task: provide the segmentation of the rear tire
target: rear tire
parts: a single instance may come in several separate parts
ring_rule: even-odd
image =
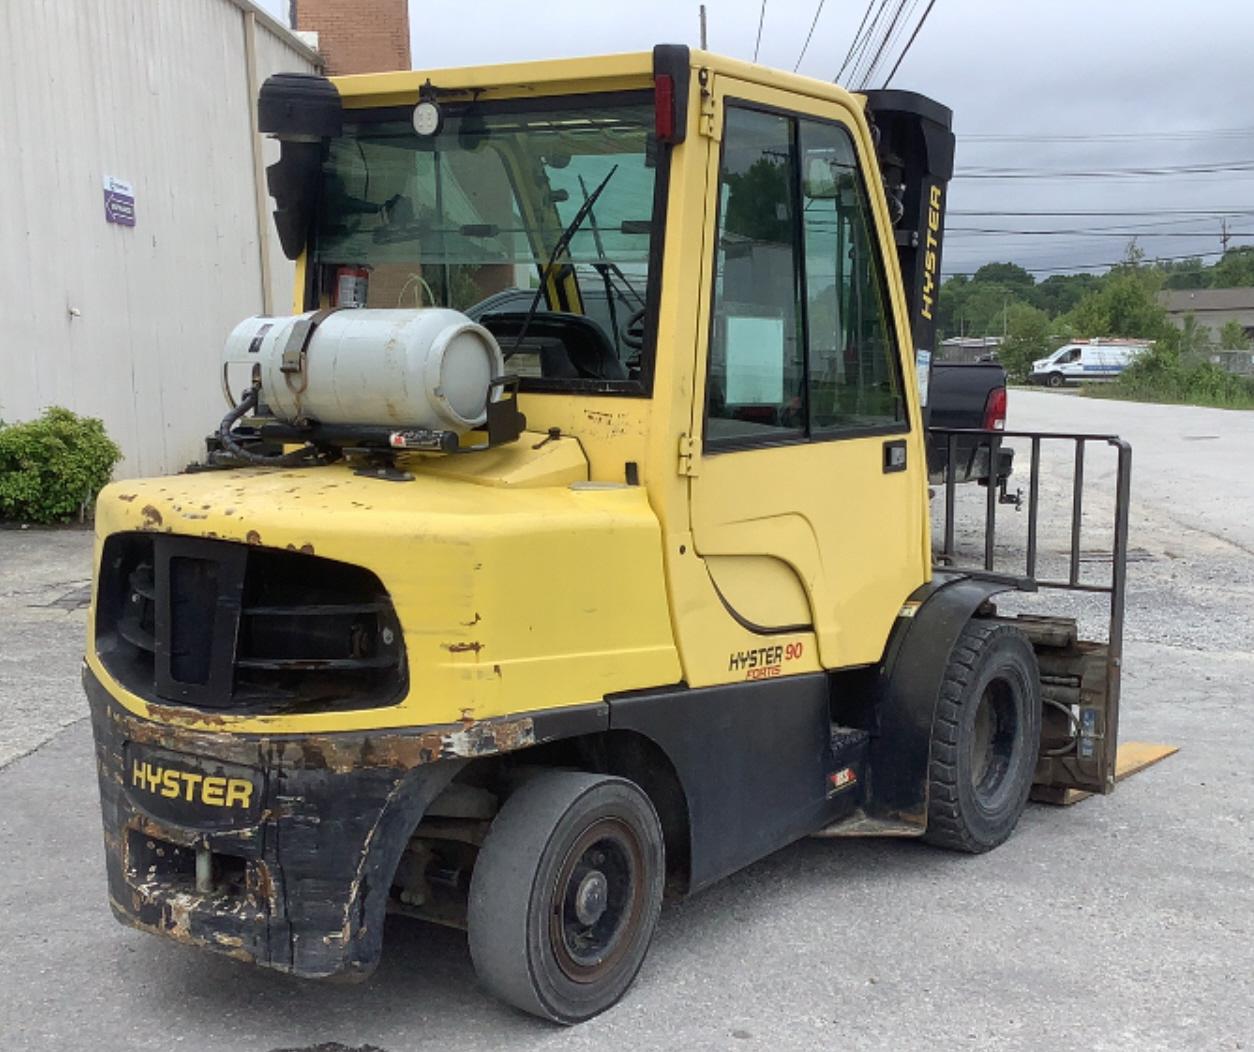
[[[527,1012],[566,1025],[591,1018],[616,1003],[632,983],[647,952],[660,910],[665,872],[663,832],[653,804],[641,789],[626,779],[568,771],[550,771],[529,780],[508,798],[493,822],[472,872],[468,911],[469,950],[480,982],[496,997]]]
[[[1025,636],[1013,627],[974,619],[965,627],[951,653],[943,682],[933,729],[929,774],[927,842],[947,849],[978,853],[990,850],[1010,837],[1023,811],[1032,785],[1041,735],[1041,702],[1039,669],[1034,650]]]

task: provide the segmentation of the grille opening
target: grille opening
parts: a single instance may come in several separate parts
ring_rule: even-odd
[[[190,892],[196,889],[196,847],[181,844],[132,828],[128,834],[126,857],[128,876],[137,883],[155,882],[182,891]],[[214,850],[211,854],[211,869],[212,891],[218,895],[241,896],[248,891],[250,865],[248,859]]]
[[[390,705],[402,697],[406,683],[402,635],[391,601],[377,576],[363,568],[303,553],[251,547],[225,541],[150,534],[117,534],[106,539],[99,572],[96,631],[96,649],[106,667],[127,689],[150,700],[210,709],[258,712],[288,712]]]
[[[195,872],[195,849],[152,836],[133,828],[129,833],[127,856],[128,870],[131,877],[139,881],[158,880],[164,883],[179,883],[194,884]]]
[[[212,870],[213,882],[216,890],[235,895],[241,895],[247,890],[249,866],[247,860],[241,857],[214,851],[212,855]]]
[[[169,584],[171,619],[170,672],[172,678],[182,683],[199,684],[208,683],[214,649],[218,642],[211,632],[205,632],[202,620],[206,615],[211,619],[217,605],[219,590],[217,564],[210,560],[173,556],[169,561]]]
[[[106,542],[98,573],[96,643],[101,660],[118,679],[128,685],[153,681],[155,670],[155,611],[156,599],[152,539],[146,536],[116,535]]]
[[[396,693],[401,655],[400,630],[389,600],[375,577],[360,568],[322,559],[317,576],[309,574],[310,556],[275,550],[250,553],[250,571],[245,585],[236,660],[236,693],[255,698],[276,697],[299,698],[304,708],[331,705],[346,689],[361,697],[377,698]]]

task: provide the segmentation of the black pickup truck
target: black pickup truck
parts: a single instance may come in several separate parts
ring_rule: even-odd
[[[928,394],[929,424],[928,441],[929,481],[935,485],[945,482],[948,451],[948,436],[934,429],[956,429],[1005,430],[1007,402],[1007,381],[1005,369],[997,362],[952,363],[932,361]],[[988,441],[967,436],[958,436],[954,455],[955,481],[987,484],[990,474]],[[996,481],[1001,484],[1010,475],[1013,464],[1013,449],[1000,449],[998,459]]]

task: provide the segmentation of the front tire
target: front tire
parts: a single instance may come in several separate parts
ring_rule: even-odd
[[[663,833],[653,804],[640,788],[626,779],[567,771],[550,771],[525,782],[502,806],[480,851],[471,877],[468,914],[469,949],[479,980],[494,996],[527,1012],[567,1025],[587,1020],[616,1003],[632,983],[646,955],[660,910],[665,872]]]
[[[1063,374],[1057,372],[1053,372],[1048,375],[1046,382],[1049,387],[1054,388],[1059,388],[1063,386],[1065,382],[1065,378]]]
[[[1039,669],[1034,650],[1025,636],[1013,627],[974,619],[965,627],[949,657],[933,729],[929,775],[927,843],[975,854],[992,849],[1010,837],[1023,811],[1032,785],[1041,735],[1041,702]]]

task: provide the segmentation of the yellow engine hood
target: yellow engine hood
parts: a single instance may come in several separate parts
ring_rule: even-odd
[[[404,634],[409,667],[409,694],[390,708],[331,713],[196,718],[191,710],[154,709],[111,679],[88,643],[88,664],[115,697],[136,714],[191,725],[285,733],[441,724],[598,701],[607,693],[676,682],[681,676],[667,606],[659,525],[643,488],[586,482],[586,462],[576,441],[525,437],[508,448],[463,456],[408,459],[401,464],[416,477],[403,483],[359,476],[346,466],[218,471],[120,483],[105,488],[97,503],[97,562],[104,537],[119,531],[161,531],[295,550],[366,567],[376,573],[392,597]]]

